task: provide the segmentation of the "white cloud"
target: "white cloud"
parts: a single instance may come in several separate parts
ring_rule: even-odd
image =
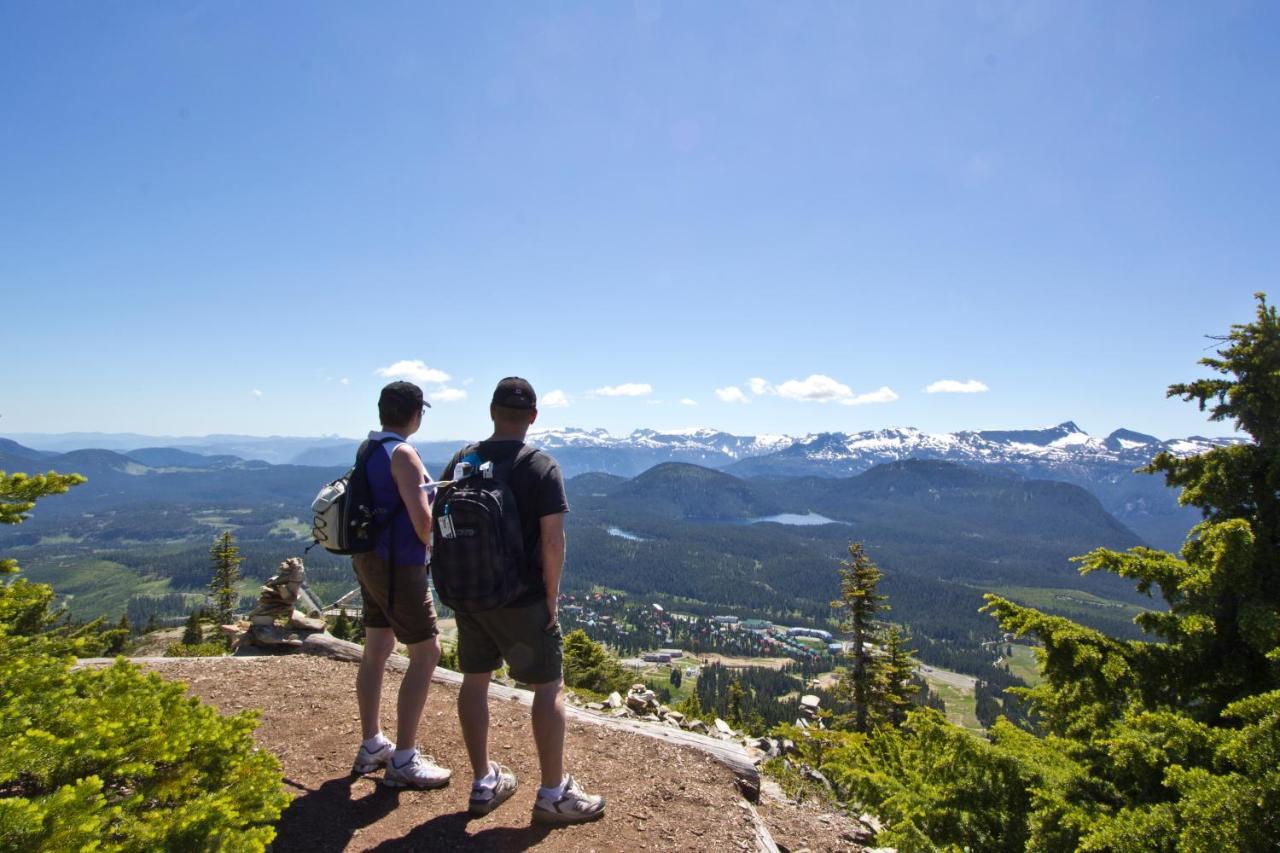
[[[256,388],[251,390],[250,394],[256,398],[260,398],[263,397],[263,393],[260,389],[256,389]]]
[[[803,380],[788,380],[777,386],[776,393],[783,398],[802,401],[824,402],[850,400],[854,395],[851,388],[826,375],[813,374]]]
[[[558,389],[550,392],[543,396],[540,402],[541,408],[560,408],[570,406],[570,401],[564,391]]]
[[[682,405],[691,406],[697,406],[698,402],[690,398],[686,397],[681,399],[680,402]]]
[[[848,386],[829,376],[821,374],[813,374],[804,379],[790,379],[776,386],[759,377],[748,379],[747,385],[755,395],[773,395],[802,402],[835,403],[849,406],[890,402],[899,399],[899,395],[886,385],[874,391],[857,394]]]
[[[468,395],[466,391],[458,388],[444,387],[432,392],[427,395],[431,401],[445,403],[451,403],[460,401],[467,398]]]
[[[349,378],[343,377],[338,380],[340,384],[345,386],[350,384]]]
[[[851,406],[858,405],[884,403],[891,402],[899,399],[899,395],[887,386],[883,386],[875,391],[856,395],[851,398],[838,400],[843,405],[847,405]]]
[[[715,394],[722,402],[729,403],[741,403],[743,404],[751,402],[744,392],[737,386],[727,386],[729,387],[715,389]]]
[[[988,386],[978,380],[970,379],[964,382],[948,379],[934,382],[925,388],[926,393],[979,393],[989,391]]]
[[[387,378],[409,380],[423,384],[440,384],[450,380],[450,375],[440,370],[429,367],[421,360],[401,360],[390,365],[376,370],[377,374]]]
[[[633,397],[646,396],[652,393],[652,386],[647,383],[626,383],[614,386],[606,386],[589,391],[590,396],[617,397]]]

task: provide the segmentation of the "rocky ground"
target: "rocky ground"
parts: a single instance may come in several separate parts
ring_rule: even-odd
[[[456,773],[452,786],[432,793],[383,788],[373,776],[355,780],[347,774],[360,736],[353,686],[355,665],[302,655],[147,664],[166,677],[185,681],[193,694],[227,712],[258,708],[262,717],[256,737],[283,765],[287,789],[296,797],[280,821],[275,851],[544,850],[548,851],[667,850],[725,851],[757,849],[752,815],[729,770],[698,751],[571,720],[567,740],[567,766],[589,791],[607,796],[606,818],[591,824],[552,830],[530,822],[530,814],[536,789],[537,763],[529,731],[528,709],[511,701],[492,702],[491,753],[515,771],[521,786],[514,798],[492,814],[474,821],[465,814],[470,776],[454,710],[456,688],[434,683],[419,734],[419,745]],[[781,850],[857,851],[858,824],[847,817],[766,797],[756,807]],[[389,671],[384,691],[384,725],[394,734],[394,703],[400,675]]]

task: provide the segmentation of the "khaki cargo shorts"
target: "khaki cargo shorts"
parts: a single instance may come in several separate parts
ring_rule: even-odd
[[[391,628],[397,640],[406,645],[422,642],[438,635],[437,619],[426,566],[395,567],[394,596],[391,595],[391,576],[387,561],[374,552],[353,555],[352,560],[363,598],[362,620],[366,628]]]

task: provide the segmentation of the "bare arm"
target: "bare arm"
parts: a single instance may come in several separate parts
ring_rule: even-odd
[[[426,480],[426,473],[418,454],[409,446],[402,444],[393,451],[391,463],[391,472],[396,485],[420,541],[425,544],[429,542],[432,520],[426,491],[420,487]]]
[[[547,628],[554,626],[558,619],[558,600],[560,583],[566,551],[566,540],[564,524],[565,513],[556,513],[540,517],[541,552],[543,577],[546,588],[546,598],[550,619]]]

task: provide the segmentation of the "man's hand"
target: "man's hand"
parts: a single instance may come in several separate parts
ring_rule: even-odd
[[[547,607],[549,614],[549,621],[545,629],[549,632],[553,630],[558,625],[558,595],[554,597],[548,595],[547,602]]]

